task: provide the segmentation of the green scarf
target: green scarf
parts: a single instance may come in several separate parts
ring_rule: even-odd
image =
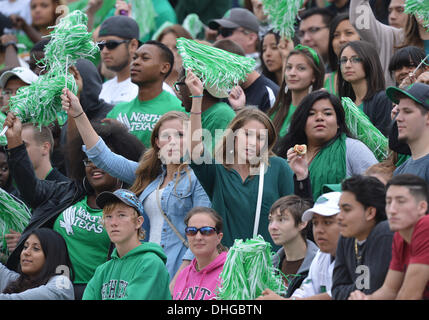
[[[313,194],[313,199],[316,200],[322,193],[322,188],[324,184],[339,184],[346,176],[346,147],[345,142],[346,136],[343,132],[340,137],[331,142],[322,149],[320,150],[311,163],[309,167],[310,177]]]

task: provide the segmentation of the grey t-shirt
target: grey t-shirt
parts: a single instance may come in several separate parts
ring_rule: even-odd
[[[411,157],[408,159],[394,171],[394,176],[402,174],[412,174],[420,177],[429,183],[429,154],[427,154],[427,155],[415,160]]]
[[[363,174],[367,168],[377,163],[378,162],[371,150],[362,142],[358,140],[350,138],[346,138],[346,176],[349,177],[353,175]]]

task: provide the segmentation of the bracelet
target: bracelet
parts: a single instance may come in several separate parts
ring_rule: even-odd
[[[201,115],[202,112],[201,111],[199,112],[193,112],[191,111],[188,113],[196,115]]]
[[[203,98],[203,95],[191,96],[193,95],[189,96],[189,97],[194,98]]]
[[[81,113],[76,116],[71,117],[73,118],[76,118],[80,116],[85,112],[83,110]]]

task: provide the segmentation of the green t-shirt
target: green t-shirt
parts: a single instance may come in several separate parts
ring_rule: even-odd
[[[290,103],[289,111],[283,123],[279,133],[279,137],[281,138],[285,136],[288,132],[291,120],[294,113],[297,107],[291,104]],[[276,114],[275,112],[271,117],[271,120],[273,120]]]
[[[228,126],[231,121],[235,116],[235,113],[229,105],[223,102],[220,102],[215,104],[208,109],[204,111],[201,115],[202,128],[210,131],[211,137],[211,145],[210,150],[213,150],[216,144],[222,136],[219,131],[216,137],[216,129],[221,129],[224,131]]]
[[[213,209],[217,211],[222,217],[224,222],[222,243],[230,248],[233,244],[235,239],[245,239],[252,238],[255,219],[259,182],[259,175],[248,176],[244,182],[238,172],[233,169],[227,169],[221,164],[198,164],[192,163],[191,167],[212,202]],[[294,193],[293,173],[286,161],[282,158],[274,156],[270,158],[270,163],[264,177],[264,185],[258,233],[263,236],[264,240],[272,244],[274,250],[280,248],[274,244],[268,231],[268,213],[273,203],[281,197]]]
[[[76,203],[61,213],[55,221],[53,229],[62,235],[66,243],[75,274],[75,279],[74,283],[88,283],[94,274],[97,267],[107,261],[108,253],[110,246],[110,240],[107,233],[104,228],[102,222],[102,209],[91,209],[87,203],[87,196],[80,201]]]
[[[153,128],[162,115],[170,111],[180,111],[185,112],[185,109],[181,105],[181,101],[170,93],[163,90],[158,96],[151,100],[147,101],[140,101],[137,97],[131,101],[117,104],[107,115],[106,118],[117,119],[129,128],[129,132],[138,137],[147,148],[151,147],[150,139]]]
[[[324,82],[324,88],[329,92],[332,94],[337,96],[335,79],[336,71],[331,72],[333,73],[328,74]]]
[[[97,28],[108,16],[108,14],[112,8],[114,9],[116,2],[116,0],[104,0],[102,5],[100,9],[95,13],[94,18],[94,22],[93,29]],[[78,0],[78,1],[67,3],[68,8],[69,6],[70,12],[77,10],[83,10],[88,4],[89,0]]]

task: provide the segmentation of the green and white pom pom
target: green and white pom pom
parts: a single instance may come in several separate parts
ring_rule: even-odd
[[[235,240],[234,244],[228,252],[226,260],[222,271],[220,275],[221,280],[221,284],[217,289],[217,300],[252,300],[261,295],[262,291],[268,288],[280,295],[285,295],[286,289],[280,270],[273,268],[271,254],[271,244],[267,242],[260,236],[249,239],[244,242],[240,239]]]
[[[354,102],[349,97],[342,97],[342,103],[345,113],[346,123],[350,131],[355,138],[361,141],[372,151],[379,162],[380,162],[386,159],[388,155],[388,140],[372,123],[366,114],[356,106]]]
[[[72,74],[68,73],[68,68],[76,63],[78,59],[93,57],[99,50],[98,46],[92,41],[92,35],[87,30],[87,16],[82,12],[78,10],[72,12],[60,20],[56,26],[51,27],[53,30],[50,34],[51,39],[45,47],[45,57],[43,61],[48,72],[40,76],[36,81],[25,87],[20,88],[15,96],[11,98],[9,103],[10,111],[14,112],[23,122],[30,122],[42,126],[46,126],[52,123],[57,119],[60,125],[64,124],[67,118],[66,112],[62,109],[61,100],[62,89],[67,86],[75,95],[78,89],[74,78]]]
[[[6,115],[2,112],[0,110],[0,128],[4,128],[3,127],[6,117]],[[7,139],[5,135],[1,135],[0,138],[0,145],[2,146],[6,146],[7,144]]]
[[[141,39],[147,34],[148,34],[156,28],[155,18],[157,14],[154,8],[152,0],[131,0],[132,10],[132,17],[137,23],[139,27],[140,35]]]
[[[29,223],[31,215],[31,213],[27,206],[21,201],[0,188],[0,252],[4,254],[8,254],[7,250],[7,246],[5,238],[5,234],[8,234],[10,229],[21,233]]]
[[[187,15],[183,21],[182,26],[190,33],[193,38],[197,38],[198,34],[204,29],[204,25],[203,24],[200,20],[198,15],[194,13],[192,13]]]
[[[299,10],[302,7],[304,0],[262,0],[264,12],[268,15],[268,18],[274,30],[279,33],[281,38],[290,39],[294,36],[295,30],[294,24],[295,25]]]
[[[408,14],[414,14],[420,18],[423,19],[424,27],[425,27],[429,30],[429,1],[427,0],[407,0],[405,4],[405,8],[404,12]]]
[[[231,90],[241,82],[245,80],[247,75],[253,71],[255,66],[255,60],[250,58],[231,53],[224,50],[207,45],[201,44],[196,41],[183,38],[177,38],[177,45],[178,51],[182,58],[185,70],[191,69],[202,81],[205,87],[211,95],[221,98],[228,97]]]

